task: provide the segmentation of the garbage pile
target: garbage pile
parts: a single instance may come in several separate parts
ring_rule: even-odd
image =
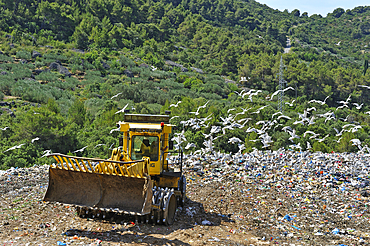
[[[48,184],[48,166],[13,169],[0,171],[0,242],[4,245],[167,245],[271,245],[279,244],[290,245],[365,245],[370,243],[370,238],[368,230],[370,214],[368,210],[370,193],[369,156],[364,154],[348,153],[331,153],[329,154],[280,150],[275,152],[267,151],[256,151],[244,154],[228,154],[214,153],[206,155],[186,155],[183,170],[187,178],[187,200],[183,209],[178,207],[176,223],[170,227],[141,223],[137,223],[132,217],[119,221],[110,221],[78,217],[74,207],[60,204],[44,203],[42,199]]]

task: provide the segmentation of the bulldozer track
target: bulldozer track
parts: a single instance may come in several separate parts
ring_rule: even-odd
[[[81,206],[76,206],[76,211],[78,216],[85,218],[110,221],[112,223],[122,223],[126,221],[133,221],[137,224],[138,223],[148,223],[169,225],[174,222],[177,208],[175,195],[173,189],[154,187],[153,189],[152,204],[152,208],[150,213],[144,215],[137,213],[128,212],[115,209],[105,209],[89,207]]]

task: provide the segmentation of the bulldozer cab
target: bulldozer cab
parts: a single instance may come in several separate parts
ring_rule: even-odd
[[[169,135],[172,130],[172,125],[169,124],[169,115],[148,115],[126,114],[124,122],[119,122],[121,130],[123,133],[123,144],[122,148],[126,155],[126,159],[130,161],[140,160],[144,157],[148,157],[150,160],[150,176],[158,175],[168,170],[168,165],[167,158],[169,147]]]

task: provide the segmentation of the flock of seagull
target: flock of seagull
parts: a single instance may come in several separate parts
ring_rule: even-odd
[[[334,112],[339,109],[350,108],[351,104],[358,110],[362,109],[363,105],[355,102],[351,103],[351,94],[346,100],[338,101],[339,106],[334,110],[330,110],[322,114],[313,114],[316,110],[314,106],[304,109],[304,113],[297,113],[297,119],[290,125],[284,125],[283,123],[293,119],[282,112],[273,113],[270,120],[261,120],[252,124],[247,127],[246,124],[254,121],[254,115],[260,114],[260,112],[271,105],[269,103],[254,110],[254,107],[241,107],[227,109],[227,117],[220,117],[217,125],[210,125],[210,121],[214,118],[211,114],[203,118],[198,117],[202,110],[205,111],[210,101],[198,107],[196,111],[189,112],[193,117],[179,122],[183,127],[182,132],[174,133],[172,140],[176,143],[175,147],[188,150],[196,148],[195,154],[200,153],[206,154],[214,152],[214,141],[229,131],[236,129],[244,129],[246,133],[250,133],[255,132],[259,136],[255,139],[247,140],[253,142],[261,142],[263,150],[269,148],[273,142],[272,138],[270,134],[280,130],[284,131],[290,135],[289,140],[291,143],[288,148],[302,150],[303,146],[295,140],[301,138],[296,131],[295,126],[299,124],[307,127],[314,124],[317,118],[325,118],[324,124],[331,120],[346,122],[340,130],[334,127],[336,142],[340,143],[343,132],[350,132],[354,133],[363,127],[357,122],[348,122],[350,114],[345,118],[337,118]],[[199,146],[186,140],[185,133],[185,128],[191,128],[195,130],[203,130],[204,139],[203,146]],[[263,91],[252,89],[244,89],[239,92],[234,93],[243,99],[247,97],[249,101],[253,103],[253,97],[257,96]],[[307,129],[303,134],[304,139],[308,136],[311,141],[315,141],[322,142],[326,141],[330,134],[323,136]],[[228,141],[229,144],[237,144],[239,149],[238,153],[241,153],[246,148],[245,141],[236,137],[231,137]],[[359,139],[350,140],[353,146],[357,146],[360,152],[368,151],[370,154],[370,149],[366,144],[364,147]],[[278,90],[265,98],[267,102],[272,101],[275,96],[288,90],[295,90],[291,86],[282,90]],[[324,106],[329,96],[322,101],[313,99],[307,103],[313,105]],[[182,100],[170,105],[170,109],[180,107]],[[21,148],[25,143],[6,149],[4,152]],[[126,104],[122,109],[116,112],[116,114],[125,112],[129,104]],[[88,145],[82,148],[74,151],[72,153],[84,152]],[[290,102],[284,102],[291,107],[294,107],[295,99]],[[311,143],[307,141],[306,146],[306,151],[312,148]],[[41,139],[38,137],[31,140],[31,144]],[[180,117],[178,114],[170,118],[170,122],[174,119]],[[370,87],[365,85],[357,85],[360,87],[370,89]],[[117,97],[123,93],[119,93],[111,97],[112,99]],[[115,128],[110,131],[110,134],[120,129]],[[5,127],[0,129],[6,131],[10,127]],[[107,144],[98,144],[94,148],[105,145]],[[370,111],[364,113],[370,115]],[[111,149],[114,144],[109,147]]]
[[[188,150],[195,147],[199,148],[193,154],[200,154],[214,153],[214,141],[225,134],[227,130],[244,129],[246,133],[256,132],[258,138],[247,140],[253,142],[262,142],[262,149],[268,149],[274,141],[270,134],[280,130],[284,131],[290,135],[289,140],[291,144],[287,146],[291,149],[303,150],[304,146],[302,146],[300,142],[296,144],[296,140],[302,138],[297,133],[295,129],[297,125],[302,125],[307,127],[311,125],[316,124],[315,120],[319,118],[324,118],[324,124],[331,120],[342,121],[342,129],[332,128],[336,133],[334,136],[338,139],[332,140],[338,143],[342,142],[342,133],[347,132],[355,133],[363,127],[359,123],[353,121],[349,122],[349,114],[344,118],[338,118],[335,114],[337,110],[351,107],[361,110],[364,103],[359,104],[355,102],[351,103],[351,94],[346,100],[338,101],[339,105],[335,108],[321,114],[314,114],[317,110],[315,106],[320,107],[326,104],[329,95],[323,101],[317,100],[311,100],[307,103],[311,106],[306,108],[303,113],[297,113],[298,118],[294,120],[291,125],[283,125],[293,118],[285,115],[281,112],[277,112],[272,115],[270,120],[261,120],[247,126],[245,125],[249,122],[253,122],[253,114],[260,114],[262,110],[270,106],[270,104],[265,105],[257,108],[253,107],[245,107],[233,108],[227,109],[227,117],[220,117],[218,124],[210,126],[210,120],[214,118],[211,114],[204,118],[196,117],[200,114],[200,110],[205,109],[209,102],[208,100],[204,105],[199,106],[195,112],[189,112],[189,114],[194,114],[195,117],[180,122],[184,129],[182,132],[176,133],[172,140],[176,143],[174,147]],[[203,130],[210,133],[203,133],[204,139],[203,146],[199,146],[186,140],[185,133],[185,128],[190,128],[196,130]],[[323,142],[328,141],[330,133],[324,136],[311,130],[306,130],[303,134],[304,138],[308,137],[309,141],[306,142],[306,150],[312,150],[312,141]],[[245,89],[240,92],[235,91],[235,94],[243,99],[247,97],[250,102],[253,102],[253,96],[256,96],[263,91],[251,89],[248,91]],[[236,137],[231,137],[228,141],[229,144],[237,144],[239,149],[239,154],[246,148],[245,141]],[[370,152],[370,148],[366,145],[364,147],[359,139],[351,139],[350,143],[358,148],[360,153]],[[282,90],[278,90],[265,98],[267,102],[273,100],[273,97],[288,90],[295,90],[291,86]],[[169,106],[178,108],[182,101],[176,103]],[[293,107],[295,100],[291,102],[285,102],[288,106]],[[358,85],[369,90],[370,87],[363,85]],[[174,115],[169,121],[179,117]],[[370,111],[364,113],[370,115]]]

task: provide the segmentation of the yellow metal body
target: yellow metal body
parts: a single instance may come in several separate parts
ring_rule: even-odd
[[[152,208],[153,186],[175,188],[175,194],[180,196],[179,183],[181,172],[176,173],[168,167],[167,157],[169,148],[169,135],[172,129],[172,125],[168,124],[168,116],[134,115],[125,115],[125,121],[118,123],[123,134],[123,140],[120,147],[113,150],[111,156],[108,160],[96,158],[90,158],[71,156],[60,154],[48,155],[57,161],[49,167],[49,186],[44,198],[45,201],[53,201],[87,207],[116,210],[127,213],[141,215],[150,213]],[[162,118],[166,122],[161,122]]]

